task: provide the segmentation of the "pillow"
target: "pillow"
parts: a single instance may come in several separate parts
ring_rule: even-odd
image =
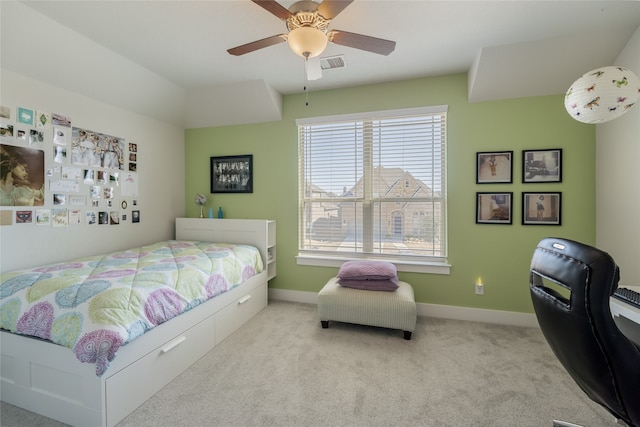
[[[394,278],[397,280],[397,271],[395,265],[389,262],[381,261],[348,261],[343,263],[338,273],[337,278],[342,279],[371,280],[388,280]]]
[[[338,282],[341,286],[364,290],[387,291],[395,291],[398,287],[397,271],[395,265],[389,262],[379,261],[348,261],[343,264],[340,269],[337,276]]]
[[[338,284],[345,287],[363,290],[378,291],[387,291],[391,292],[396,290],[399,287],[397,279],[393,279],[383,280],[361,280],[339,279]]]

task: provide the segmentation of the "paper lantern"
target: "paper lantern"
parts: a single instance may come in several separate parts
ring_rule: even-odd
[[[634,106],[640,95],[640,82],[637,76],[630,70],[623,67],[609,66],[593,70],[585,74],[573,83],[565,95],[565,107],[568,113],[575,119],[584,123],[603,123],[614,119],[622,115]]]

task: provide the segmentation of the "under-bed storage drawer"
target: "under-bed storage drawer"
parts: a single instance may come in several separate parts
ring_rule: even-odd
[[[218,312],[216,316],[216,344],[218,344],[261,310],[267,305],[268,296],[267,283],[262,283],[239,298]]]
[[[215,330],[216,314],[212,315],[187,330],[112,376],[106,380],[106,393],[107,423],[108,427],[114,425],[148,399],[161,388],[215,347]]]

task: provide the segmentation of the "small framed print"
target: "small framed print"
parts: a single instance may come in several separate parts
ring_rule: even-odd
[[[0,137],[5,138],[13,138],[14,134],[14,126],[10,124],[4,123],[0,123]]]
[[[0,119],[12,120],[12,111],[11,107],[2,105],[0,105]]]
[[[18,107],[17,112],[17,123],[32,126],[34,125],[34,111],[30,109],[22,107]]]
[[[476,223],[481,224],[512,224],[513,192],[478,192],[476,195]]]
[[[55,113],[51,113],[51,120],[52,124],[58,126],[71,127],[71,118],[68,117],[62,114]]]
[[[48,209],[37,209],[36,212],[36,225],[50,225],[51,223],[51,211]]]
[[[561,225],[561,192],[522,192],[523,205],[522,216],[522,225]]]
[[[512,183],[513,161],[513,151],[500,151],[496,152],[476,152],[476,184],[503,183]]]
[[[550,149],[546,150],[523,150],[523,174],[522,183],[562,182],[562,149]]]
[[[41,128],[45,128],[47,129],[51,127],[51,114],[47,112],[37,111],[36,114],[35,119],[34,119],[36,127]]]
[[[253,193],[253,155],[241,155],[237,156],[210,157],[211,182],[211,193]]]
[[[34,223],[33,222],[33,211],[29,210],[18,210],[14,213],[16,214],[15,220],[16,224]]]

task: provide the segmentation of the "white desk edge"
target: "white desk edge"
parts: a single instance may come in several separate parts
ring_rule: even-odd
[[[640,308],[639,308],[611,296],[610,301],[610,308],[614,319],[620,328],[622,332],[639,345],[640,345]],[[625,318],[637,325],[637,332],[634,327],[631,332],[622,326],[623,321],[619,318],[621,317]],[[631,289],[637,292],[640,292],[640,286],[621,285],[618,287]]]

